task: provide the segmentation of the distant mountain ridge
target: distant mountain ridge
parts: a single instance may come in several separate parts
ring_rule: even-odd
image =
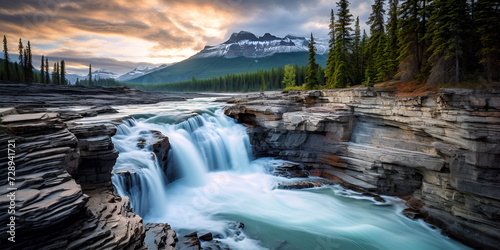
[[[142,76],[165,68],[171,65],[172,64],[162,64],[162,65],[155,67],[145,66],[141,66],[137,67],[131,71],[124,74],[116,78],[116,80],[124,82],[137,78]]]
[[[189,80],[193,78],[200,79],[223,76],[227,74],[238,74],[255,72],[259,70],[269,70],[272,68],[282,67],[287,64],[294,65],[306,65],[308,62],[308,46],[310,41],[303,37],[299,37],[288,35],[282,38],[266,33],[262,36],[258,37],[252,33],[244,31],[232,34],[228,40],[221,44],[214,46],[207,46],[197,54],[185,60],[167,67],[126,81],[134,83],[164,83]],[[325,66],[328,52],[328,40],[323,38],[315,38],[317,54],[316,59],[320,65]]]
[[[252,58],[260,58],[270,56],[276,53],[283,53],[304,52],[308,51],[309,40],[303,37],[299,37],[288,35],[282,38],[266,33],[260,37],[255,36],[254,34],[246,31],[241,31],[238,33],[233,33],[227,41],[221,44],[214,46],[207,46],[197,54],[193,56],[193,58],[208,57],[218,57],[233,58],[241,56]],[[319,38],[315,39],[317,52],[319,54],[326,54],[328,51],[328,40]]]

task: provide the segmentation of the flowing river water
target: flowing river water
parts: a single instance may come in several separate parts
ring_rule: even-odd
[[[405,208],[404,201],[396,198],[384,196],[385,203],[375,201],[372,197],[364,196],[359,193],[345,189],[338,185],[329,185],[316,188],[293,190],[277,189],[278,184],[291,180],[269,174],[269,170],[284,162],[270,158],[253,159],[247,129],[222,113],[222,103],[216,103],[210,98],[190,100],[186,102],[169,102],[138,107],[126,106],[118,108],[121,113],[129,114],[134,118],[118,126],[118,132],[112,139],[119,153],[112,180],[119,195],[130,197],[134,209],[146,222],[168,223],[181,235],[196,231],[199,235],[209,232],[232,249],[443,249],[468,249],[463,245],[442,235],[440,231],[420,220],[411,220],[402,215],[401,211]],[[149,148],[138,146],[139,141],[153,142],[154,138],[152,131],[159,131],[168,137],[171,145],[167,173],[163,170]],[[242,222],[245,226],[240,230],[235,222]]]

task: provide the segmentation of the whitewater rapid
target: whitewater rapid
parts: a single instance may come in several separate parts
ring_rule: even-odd
[[[284,162],[270,158],[253,159],[247,129],[222,113],[220,107],[205,100],[184,104],[182,115],[168,104],[150,110],[146,113],[134,113],[134,118],[118,126],[117,134],[112,138],[119,154],[112,179],[119,196],[129,196],[135,211],[147,222],[168,223],[181,235],[196,231],[200,233],[211,232],[220,241],[235,249],[426,249],[468,249],[463,245],[440,234],[439,230],[432,227],[421,220],[410,220],[400,213],[405,207],[402,200],[390,197],[383,197],[387,202],[383,203],[336,185],[300,190],[287,190],[277,189],[278,184],[290,180],[268,174],[269,170]],[[169,170],[174,169],[177,174],[166,174],[148,147],[142,148],[137,144],[141,139],[150,142],[155,140],[152,131],[159,131],[169,138],[171,146],[168,165]],[[234,221],[243,222],[245,226],[241,234],[234,233],[230,225]],[[178,116],[186,117],[183,121],[173,118]]]

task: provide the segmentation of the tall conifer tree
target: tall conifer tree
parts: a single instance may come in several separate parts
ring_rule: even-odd
[[[385,36],[385,24],[384,19],[385,13],[384,4],[385,0],[376,0],[372,6],[372,12],[369,17],[367,23],[370,27],[371,36],[368,43],[369,51],[367,63],[367,68],[365,74],[366,81],[371,83],[377,81],[377,75],[383,63],[376,60],[381,60],[380,54],[384,52],[386,46],[385,42],[385,38],[380,36]]]
[[[353,66],[353,81],[355,85],[357,84],[361,84],[361,83],[363,79],[364,73],[362,65],[363,61],[362,56],[363,58],[361,47],[361,34],[359,20],[359,15],[356,19],[355,26],[353,44],[352,52],[353,54],[353,58],[352,62]]]
[[[4,34],[3,43],[4,60],[4,72],[3,77],[4,75],[4,80],[11,80],[9,64],[9,59],[8,50],[7,39],[5,35]]]
[[[49,84],[51,83],[49,73],[49,66],[48,57],[45,57],[45,81],[48,85]]]
[[[41,83],[46,83],[45,80],[45,72],[44,74],[45,69],[44,60],[45,62],[44,57],[44,55],[42,55],[41,60],[41,70],[40,68],[41,74],[40,72],[41,76]]]
[[[325,72],[325,77],[327,81],[327,85],[328,89],[333,87],[333,77],[335,69],[335,60],[334,56],[335,40],[335,15],[333,9],[331,11],[329,29],[329,34],[330,38],[329,43],[329,50],[327,62],[327,68]]]
[[[453,1],[445,0],[434,0],[432,4],[434,10],[428,22],[429,28],[426,38],[430,40],[431,44],[428,50],[430,54],[430,60],[432,68],[428,83],[432,85],[441,84],[448,82],[459,83],[464,73],[463,64],[463,56],[464,52],[467,26],[470,21],[468,13],[468,7],[467,0],[457,0]]]
[[[29,40],[26,48],[25,51],[25,68],[26,82],[29,83],[33,82],[33,75],[34,77],[33,70],[32,55],[30,42]]]
[[[426,24],[428,19],[427,12],[427,0],[401,0],[401,3],[398,14],[398,26],[399,30],[398,39],[398,43],[399,55],[398,60],[404,64],[403,71],[411,74],[410,79],[418,74],[419,74],[424,65],[424,53],[426,49],[426,43],[423,38],[426,32]]]
[[[28,49],[24,49],[23,55],[24,54],[23,72],[23,76],[24,82],[30,83],[29,82],[28,67]]]
[[[311,32],[311,38],[310,42],[308,46],[309,48],[309,52],[308,67],[305,80],[305,88],[308,89],[316,89],[319,87],[318,76],[318,70],[319,66],[316,62],[315,58],[316,54],[316,49],[314,45],[316,44],[314,40],[313,34]]]
[[[66,85],[67,83],[66,77],[65,74],[66,73],[65,70],[65,62],[63,59],[60,64],[60,84],[62,85]]]
[[[22,68],[24,67],[23,64],[23,55],[24,47],[22,41],[21,37],[20,39],[19,37],[19,43],[18,47],[19,55],[19,64]]]
[[[397,70],[398,64],[398,23],[397,14],[399,2],[398,0],[389,0],[389,15],[388,13],[389,18],[387,26],[388,39],[386,49],[385,47],[386,71],[386,76],[392,78],[395,74]]]
[[[342,88],[348,86],[351,81],[350,77],[350,73],[348,65],[349,64],[350,50],[352,43],[352,37],[351,35],[352,29],[351,25],[353,21],[353,17],[349,10],[349,2],[346,0],[341,0],[337,2],[338,11],[337,9],[337,15],[338,19],[335,25],[336,41],[334,52],[335,67],[333,87],[336,88]]]
[[[90,63],[89,66],[89,73],[88,77],[89,75],[88,80],[89,78],[88,83],[90,86],[93,86],[92,77],[92,67]]]
[[[474,10],[477,27],[477,31],[481,44],[481,48],[478,54],[480,60],[479,62],[483,65],[487,80],[491,82],[500,80],[500,1],[482,0],[478,0],[475,4]]]
[[[57,71],[58,71],[57,66],[57,65],[55,62],[53,66],[52,77],[52,83],[56,85],[58,84],[58,79],[59,79]]]

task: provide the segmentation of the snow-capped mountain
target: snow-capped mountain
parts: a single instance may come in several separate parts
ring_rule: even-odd
[[[106,69],[99,69],[97,70],[92,72],[92,76],[95,80],[95,78],[100,79],[111,79],[109,78],[115,79],[119,77],[119,75]],[[88,78],[88,75],[84,77],[87,78]]]
[[[171,65],[172,64],[163,64],[161,65],[156,67],[144,66],[140,66],[129,72],[122,75],[115,79],[122,82],[125,82],[142,76],[151,73],[165,68]]]
[[[66,74],[65,76],[68,81],[69,81],[71,85],[74,85],[77,79],[81,80],[87,78],[88,78],[88,76],[75,74]]]
[[[92,72],[92,78],[95,79],[107,79],[111,78],[115,79],[119,76],[117,74],[106,69],[99,69],[97,70]],[[86,75],[81,75],[77,74],[67,73],[65,76],[68,81],[73,85],[74,85],[77,79],[80,80],[87,80],[88,78],[88,74]]]
[[[260,58],[270,56],[277,53],[307,52],[308,50],[309,39],[288,35],[283,38],[277,37],[268,33],[267,32],[264,36],[258,37],[251,33],[245,31],[241,31],[238,33],[233,33],[227,41],[219,45],[213,46],[207,46],[192,58],[220,57],[233,58],[242,56],[252,58]],[[326,39],[319,38],[315,40],[316,44],[317,54],[328,54],[328,40]]]

